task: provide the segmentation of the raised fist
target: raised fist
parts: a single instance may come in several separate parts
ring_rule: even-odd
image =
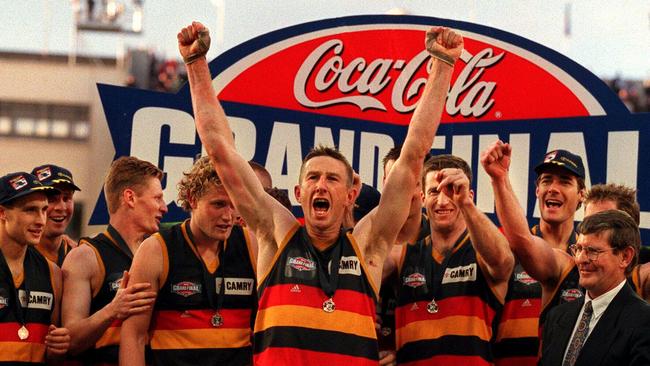
[[[501,140],[498,140],[491,144],[486,150],[481,153],[480,161],[487,174],[493,179],[502,179],[508,174],[512,150],[511,146],[507,143],[502,142]]]
[[[211,41],[208,29],[198,22],[193,22],[192,24],[182,29],[177,35],[179,50],[182,57],[185,63],[189,64],[204,56],[209,50]]]
[[[448,64],[453,65],[460,56],[464,46],[463,37],[458,33],[446,27],[434,26],[426,34],[425,45],[428,52],[434,57],[439,59]]]

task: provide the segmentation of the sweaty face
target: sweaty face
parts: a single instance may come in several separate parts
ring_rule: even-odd
[[[576,177],[562,168],[555,167],[548,169],[541,174],[538,180],[536,192],[540,208],[542,220],[550,223],[559,224],[569,220],[573,220],[578,204],[582,201],[583,193],[578,187],[578,182]]]
[[[345,164],[337,159],[327,156],[317,156],[309,160],[304,166],[300,184],[295,189],[296,196],[302,207],[306,223],[321,230],[336,228],[337,231],[341,225],[345,206],[352,204],[353,191],[349,184]]]
[[[195,236],[201,235],[209,239],[223,241],[229,237],[234,223],[235,215],[235,211],[230,199],[223,187],[218,187],[211,183],[210,186],[198,200],[192,200],[191,204],[192,208],[191,220],[193,223],[193,229],[198,227],[200,233],[195,232]]]
[[[56,237],[64,234],[66,229],[71,221],[74,209],[74,199],[73,201],[74,190],[66,188],[57,187],[62,193],[48,197],[47,223],[46,223],[44,235],[47,237]]]
[[[428,171],[425,177],[425,184],[424,203],[430,222],[431,227],[433,231],[447,234],[456,231],[464,230],[465,223],[459,208],[448,194],[448,190],[444,189],[437,191],[439,182],[436,178],[438,171]]]
[[[625,277],[625,270],[627,263],[623,261],[623,255],[622,251],[614,252],[609,244],[609,232],[608,231],[596,234],[579,235],[577,244],[584,248],[587,247],[594,249],[600,252],[596,260],[590,261],[585,254],[586,250],[576,257],[574,259],[580,274],[579,284],[589,291],[590,296],[594,298],[601,295],[619,284]]]
[[[150,176],[146,181],[145,185],[135,191],[134,217],[134,221],[146,234],[152,234],[158,231],[160,222],[163,216],[168,210],[165,202],[163,198],[163,192],[160,180]]]
[[[10,207],[4,206],[0,216],[5,226],[5,230],[10,240],[22,245],[37,245],[39,242],[45,227],[48,204],[47,196],[42,193],[34,193],[14,200]]]

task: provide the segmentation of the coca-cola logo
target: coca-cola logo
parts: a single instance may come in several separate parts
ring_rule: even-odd
[[[338,38],[325,42],[316,48],[304,61],[296,73],[293,89],[296,100],[303,106],[313,108],[322,108],[343,104],[351,104],[356,106],[362,111],[369,109],[387,111],[386,105],[376,96],[382,93],[390,93],[391,108],[398,113],[411,113],[415,108],[418,101],[413,98],[426,82],[426,77],[416,77],[416,73],[426,65],[427,73],[431,70],[431,59],[425,49],[410,60],[380,58],[368,61],[363,57],[357,57],[346,64],[342,56],[344,49],[344,42]],[[461,58],[462,70],[450,88],[446,105],[446,111],[451,117],[459,113],[465,117],[482,117],[494,104],[493,94],[497,85],[495,81],[482,80],[482,76],[486,68],[496,65],[504,56],[503,52],[495,55],[492,48],[486,48],[473,55],[464,49]],[[318,100],[309,97],[306,92],[310,89],[323,92],[335,87],[340,93],[341,97]],[[399,70],[399,76],[394,79],[388,74],[392,70]],[[413,100],[408,105],[406,100]]]

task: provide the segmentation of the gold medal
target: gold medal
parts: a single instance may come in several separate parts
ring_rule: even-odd
[[[214,327],[219,327],[223,325],[223,317],[217,312],[215,312],[211,319],[211,325]]]
[[[29,330],[23,325],[18,331],[17,333],[20,340],[26,340],[29,336]]]
[[[427,312],[431,313],[432,314],[437,313],[439,310],[439,308],[436,302],[435,303],[435,299],[432,299],[427,305]]]
[[[329,300],[324,301],[322,307],[325,312],[330,313],[334,312],[335,308],[335,304],[332,298],[327,299]]]

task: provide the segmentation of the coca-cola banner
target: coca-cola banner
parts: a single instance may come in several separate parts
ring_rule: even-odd
[[[293,192],[302,159],[315,144],[336,145],[348,158],[365,182],[381,189],[382,174],[381,159],[390,148],[403,141],[410,118],[421,93],[431,63],[423,45],[425,30],[432,25],[442,25],[458,29],[465,38],[465,50],[456,65],[438,134],[432,147],[432,154],[451,153],[468,160],[475,174],[474,186],[478,207],[494,217],[494,199],[489,179],[478,163],[480,152],[497,138],[510,142],[513,147],[511,179],[516,193],[533,222],[540,216],[535,197],[535,174],[532,169],[548,150],[564,148],[582,156],[587,168],[587,185],[606,182],[622,183],[639,189],[641,210],[650,210],[649,173],[650,161],[650,114],[631,114],[612,91],[592,73],[557,52],[513,34],[476,24],[427,17],[405,16],[355,16],[306,23],[265,34],[242,44],[222,54],[210,63],[214,86],[234,132],[237,148],[244,157],[262,163],[271,173],[274,185]],[[99,90],[117,156],[131,155],[154,162],[166,173],[165,194],[170,210],[165,220],[180,221],[186,215],[175,205],[176,185],[183,171],[188,170],[201,147],[194,125],[188,84],[176,94],[167,94],[99,84]],[[103,196],[99,197],[90,224],[106,224],[108,218]],[[642,212],[641,221],[645,242],[650,242],[650,212]],[[300,216],[300,207],[294,206],[294,212]]]

